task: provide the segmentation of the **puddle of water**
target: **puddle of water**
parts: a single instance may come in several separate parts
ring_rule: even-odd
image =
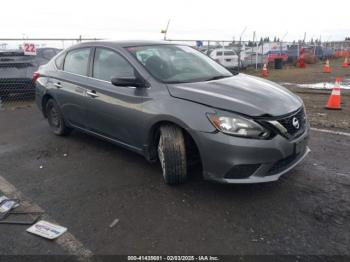
[[[327,82],[313,83],[305,84],[291,83],[285,82],[287,83],[279,83],[283,86],[296,86],[302,88],[321,89],[332,89],[335,85],[335,83]],[[344,79],[340,86],[341,89],[350,89],[350,79]]]

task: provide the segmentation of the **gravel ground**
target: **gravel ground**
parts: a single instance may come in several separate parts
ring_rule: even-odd
[[[279,82],[297,83],[300,84],[305,83],[330,82],[334,82],[336,77],[350,78],[350,67],[346,68],[342,68],[341,65],[345,59],[339,58],[330,60],[330,65],[332,69],[332,73],[323,73],[323,63],[319,62],[315,64],[307,64],[305,68],[301,69],[294,66],[285,66],[284,69],[280,70],[269,69],[269,74],[268,79],[272,81]],[[260,76],[261,73],[251,69],[246,73]]]

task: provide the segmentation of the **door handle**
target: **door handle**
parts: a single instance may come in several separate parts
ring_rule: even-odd
[[[60,82],[56,82],[55,84],[54,82],[54,86],[58,88],[61,88],[62,86]]]
[[[97,96],[96,91],[90,90],[92,91],[87,91],[86,94],[93,98],[98,97],[98,94]]]

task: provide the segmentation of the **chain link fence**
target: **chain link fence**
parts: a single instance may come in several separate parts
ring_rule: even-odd
[[[238,41],[216,40],[202,40],[198,41],[190,40],[167,40],[176,43],[181,43],[191,45],[224,65],[229,65],[225,62],[231,62],[231,67],[235,67],[238,69],[254,68],[257,70],[263,67],[264,64],[270,67],[274,67],[279,70],[284,65],[297,65],[302,53],[306,64],[311,64],[330,59],[340,57],[345,57],[349,56],[350,46],[350,41],[328,42],[322,42],[318,41],[306,42],[300,41],[286,42],[278,41],[274,42],[268,41],[261,41],[257,42],[251,41]],[[224,52],[227,51],[232,51],[235,53],[229,52]]]
[[[0,39],[0,110],[14,106],[23,104],[32,103],[35,97],[35,87],[33,79],[33,74],[37,71],[40,66],[45,64],[49,61],[58,53],[62,50],[81,41],[98,40],[96,39],[82,39],[84,38],[71,39],[65,38],[67,39]]]
[[[194,47],[230,69],[235,70],[240,70],[251,69],[260,70],[264,64],[271,68],[281,69],[285,65],[297,66],[302,52],[306,64],[310,64],[329,59],[349,56],[350,46],[350,41],[330,42],[321,42],[317,41],[307,42],[298,42],[242,41],[208,40],[202,40],[198,41],[190,40],[166,40],[175,43],[187,44]],[[32,79],[34,73],[40,66],[45,64],[54,56],[63,49],[82,41],[100,40],[83,38],[71,39],[65,39],[0,39],[0,109],[6,108],[7,105],[15,105],[18,103],[32,102],[35,94],[35,86]],[[36,52],[30,52],[32,47]]]

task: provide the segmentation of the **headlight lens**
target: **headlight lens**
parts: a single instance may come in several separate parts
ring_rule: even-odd
[[[254,121],[249,119],[247,119],[237,115],[229,115],[231,116],[212,114],[208,114],[208,117],[211,123],[220,131],[226,134],[243,137],[261,139],[265,139],[270,136],[270,132],[266,129]]]

